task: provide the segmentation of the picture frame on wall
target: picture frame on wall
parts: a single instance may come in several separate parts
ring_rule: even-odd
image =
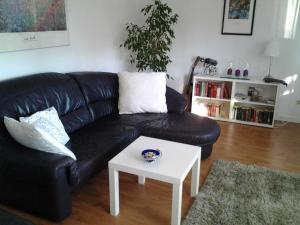
[[[222,34],[225,35],[247,35],[251,36],[253,33],[254,20],[255,16],[256,0],[224,0],[223,20],[222,25]]]
[[[22,1],[18,0],[0,0],[0,53],[5,52],[44,48],[63,46],[69,45],[69,36],[67,12],[67,0],[26,0]]]

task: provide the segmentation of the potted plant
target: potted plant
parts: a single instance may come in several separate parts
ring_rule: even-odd
[[[164,3],[160,0],[153,0],[153,2],[141,10],[141,13],[146,17],[145,24],[141,26],[131,23],[126,25],[127,37],[121,47],[124,47],[130,51],[130,63],[136,65],[138,71],[167,72],[167,65],[172,62],[168,54],[173,40],[175,37],[173,27],[178,22],[178,14],[174,13],[167,3]],[[171,78],[168,74],[167,78]]]

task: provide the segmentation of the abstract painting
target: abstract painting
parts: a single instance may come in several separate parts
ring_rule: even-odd
[[[249,19],[250,7],[251,0],[230,0],[229,5],[229,19]]]
[[[255,10],[256,0],[225,0],[224,3],[223,21],[222,28],[222,34],[243,35],[252,35],[253,29],[254,18]]]
[[[10,51],[27,49],[48,47],[66,45],[69,43],[67,24],[66,8],[66,4],[65,0],[0,0],[0,51]]]

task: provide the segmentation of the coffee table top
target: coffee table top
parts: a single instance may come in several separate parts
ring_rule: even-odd
[[[195,162],[199,158],[201,158],[201,147],[184,144],[175,142],[167,141],[159,139],[141,136],[132,143],[116,156],[111,160],[109,162],[109,167],[116,170],[150,178],[166,182],[173,183],[181,183],[185,178]],[[141,155],[141,151],[145,149],[159,149],[162,153],[162,157],[156,162],[152,164],[145,162]]]

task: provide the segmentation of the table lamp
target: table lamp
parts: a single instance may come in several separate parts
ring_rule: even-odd
[[[271,75],[271,69],[273,57],[278,57],[280,55],[279,42],[275,40],[273,40],[269,42],[264,52],[264,55],[270,58],[269,67],[269,71],[267,77],[269,78],[273,77]]]
[[[273,57],[277,57],[280,55],[279,42],[275,40],[269,42],[264,52],[264,55],[270,58],[269,69],[268,75],[263,79],[265,82],[270,83],[277,83],[282,84],[286,86],[288,86],[288,85],[284,80],[276,79],[271,76],[271,69]]]

